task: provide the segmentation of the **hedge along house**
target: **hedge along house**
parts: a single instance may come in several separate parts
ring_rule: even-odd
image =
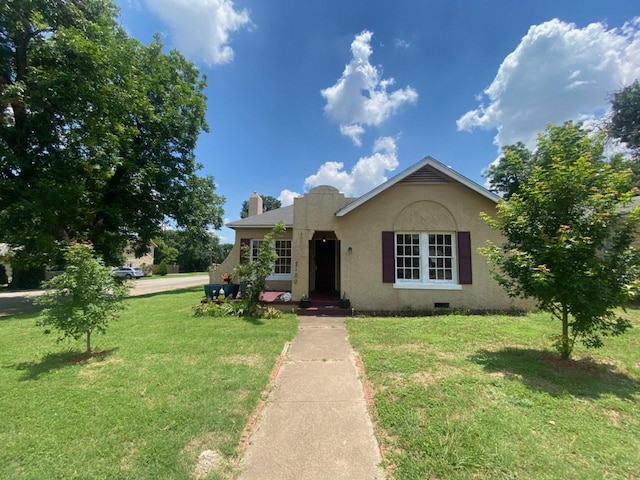
[[[428,310],[438,308],[481,310],[505,310],[525,308],[523,300],[511,299],[491,277],[487,260],[476,251],[489,239],[500,243],[500,234],[490,229],[480,216],[481,211],[493,215],[499,197],[432,158],[427,157],[359,198],[347,198],[332,186],[318,186],[295,200],[293,205],[262,213],[261,199],[256,193],[250,197],[249,217],[227,225],[236,231],[235,244],[228,257],[218,268],[210,273],[211,283],[220,283],[221,273],[231,271],[240,261],[241,245],[250,245],[253,257],[261,240],[278,221],[283,221],[288,229],[275,245],[279,258],[267,283],[270,290],[290,291],[294,300],[315,295],[331,295],[349,298],[354,309],[364,311]]]

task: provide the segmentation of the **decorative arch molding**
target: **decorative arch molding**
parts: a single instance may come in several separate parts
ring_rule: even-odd
[[[419,201],[408,205],[399,213],[394,222],[394,231],[458,231],[457,224],[453,215],[446,207],[439,203],[431,201]]]

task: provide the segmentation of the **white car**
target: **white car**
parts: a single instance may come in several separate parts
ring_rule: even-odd
[[[144,276],[144,272],[139,268],[121,266],[116,268],[111,272],[112,276],[116,277],[120,277],[130,279],[135,278],[139,278]]]

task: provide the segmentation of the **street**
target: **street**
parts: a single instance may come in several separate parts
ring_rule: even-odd
[[[209,280],[208,274],[198,274],[200,275],[173,277],[155,277],[148,279],[131,281],[133,286],[130,292],[130,296],[137,296],[150,294],[208,284]],[[31,290],[29,291],[8,291],[0,292],[0,317],[12,315],[33,310],[36,308],[33,303],[33,299],[43,293],[43,290]],[[204,297],[204,288],[202,293]]]

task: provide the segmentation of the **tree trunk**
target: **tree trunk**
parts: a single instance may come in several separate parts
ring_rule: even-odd
[[[569,314],[567,305],[563,304],[562,307],[562,328],[561,349],[560,351],[562,360],[568,360],[570,357],[572,348],[571,348],[569,336],[569,324],[568,320]]]
[[[90,339],[91,335],[91,331],[87,331],[86,342],[86,353],[87,355],[91,355],[92,352],[91,347]]]

